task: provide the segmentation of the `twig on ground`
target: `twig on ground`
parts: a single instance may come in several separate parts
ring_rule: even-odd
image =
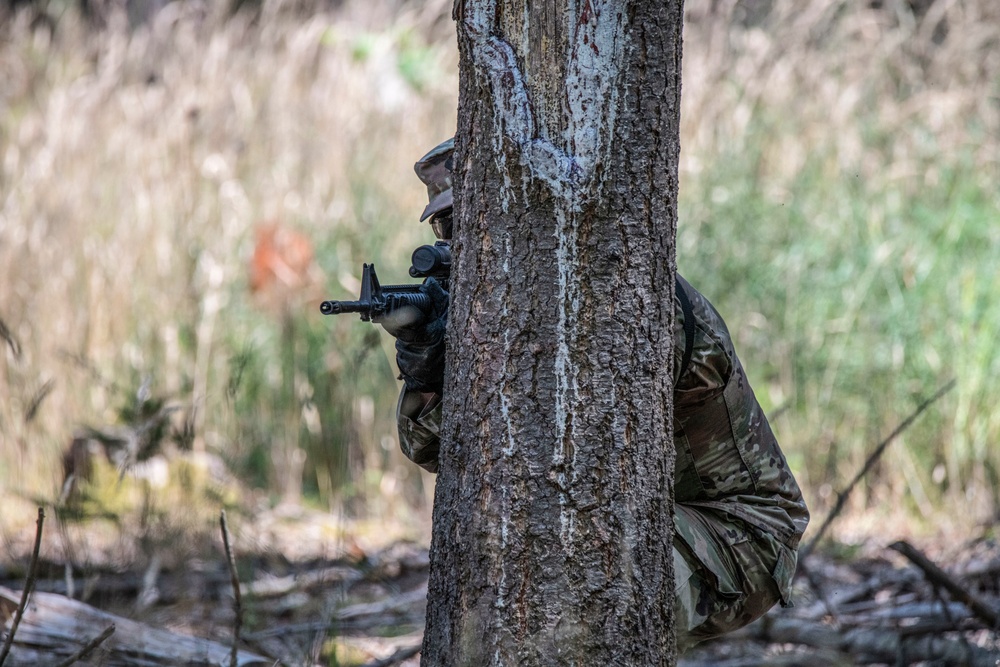
[[[69,667],[77,662],[86,658],[94,650],[99,646],[115,632],[116,627],[113,623],[105,629],[102,633],[90,641],[78,651],[65,660],[59,663],[56,667]]]
[[[936,601],[942,608],[942,614],[947,623],[956,628],[960,627],[950,609],[948,603],[944,598],[942,591],[942,586],[936,582],[932,582],[932,590],[933,596]],[[967,651],[971,654],[972,649],[967,637],[963,632],[958,635],[958,640],[966,647]],[[955,606],[963,607],[965,605],[959,604]],[[921,619],[922,621],[927,619]]]
[[[234,605],[235,617],[230,662],[231,667],[238,667],[238,651],[242,622],[242,607],[240,585],[234,556],[230,543],[230,539],[225,509],[220,512],[220,523],[225,551],[234,595]]]
[[[798,564],[798,569],[806,578],[807,582],[830,617],[834,628],[840,631],[841,625],[838,611],[823,588],[819,579],[808,564],[804,560],[800,560]]]
[[[274,625],[264,630],[248,633],[247,638],[258,640],[276,636],[327,631],[335,627],[342,627],[344,623],[353,620],[375,618],[376,621],[384,620],[383,616],[404,613],[409,607],[425,602],[427,594],[426,584],[414,590],[389,599],[370,603],[360,603],[335,611],[332,616],[332,622],[308,622],[284,625]],[[369,627],[379,624],[376,622],[362,627]]]
[[[391,655],[385,658],[367,663],[361,667],[391,667],[400,663],[412,657],[421,651],[422,642],[409,646],[403,647],[397,650]]]
[[[810,647],[818,651],[832,650],[850,656],[854,664],[860,664],[863,660],[858,656],[867,656],[866,660],[882,663],[894,663],[902,652],[906,654],[907,665],[923,661],[974,667],[996,667],[996,653],[990,650],[961,643],[948,638],[934,635],[904,636],[899,632],[890,628],[856,628],[840,632],[826,625],[788,617],[765,617],[738,633],[771,643],[796,644]]]
[[[839,493],[833,508],[810,541],[799,550],[799,560],[803,561],[820,541],[831,524],[844,508],[847,498],[854,488],[868,473],[882,455],[889,444],[910,426],[919,415],[955,386],[956,380],[952,379],[943,386],[933,395],[922,403],[878,445],[865,462],[862,468],[851,481],[844,490]]]
[[[16,610],[9,633],[0,652],[0,667],[3,665],[10,651],[16,632],[24,613],[29,596],[37,576],[37,568],[45,515],[44,508],[39,506],[35,541],[26,581],[19,604]]]
[[[964,604],[990,629],[995,630],[1000,628],[1000,613],[989,606],[976,596],[962,587],[959,583],[914,547],[905,541],[897,541],[888,547],[903,555],[924,572],[930,582],[945,589],[957,600]]]

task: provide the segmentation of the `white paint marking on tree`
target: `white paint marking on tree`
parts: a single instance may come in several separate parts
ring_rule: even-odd
[[[566,144],[571,150],[583,178],[582,186],[589,196],[598,196],[600,189],[592,182],[598,165],[610,147],[608,139],[614,130],[619,86],[615,85],[620,76],[623,57],[623,42],[624,20],[619,3],[597,0],[583,0],[579,3],[571,2],[569,11],[571,16],[578,17],[572,29],[571,47],[567,62],[566,93],[568,111]]]
[[[511,516],[512,512],[512,500],[509,484],[503,484],[501,489],[500,534],[500,574],[493,606],[496,610],[495,621],[499,626],[503,621],[502,610],[507,607],[508,581],[507,562],[502,556],[508,552]],[[506,430],[506,444],[501,450],[501,455],[507,458],[514,456],[516,446],[515,434],[516,430],[510,412],[508,379],[512,376],[507,367],[510,357],[510,332],[512,327],[505,326],[503,338],[503,348],[505,363],[499,388],[500,411]],[[503,245],[504,249],[502,264],[505,274],[510,272],[512,249],[512,236],[505,232]],[[508,304],[512,301],[508,295],[502,300],[501,319],[506,323],[510,316]],[[504,667],[498,646],[493,655],[493,667]]]
[[[510,176],[503,144],[504,136],[509,136],[520,146],[533,131],[533,116],[521,73],[517,66],[515,54],[508,44],[494,36],[495,9],[492,5],[495,0],[469,0],[470,9],[465,13],[465,25],[473,41],[472,57],[476,64],[490,79],[494,100],[493,109],[495,126],[501,130],[493,138],[494,149],[493,154],[497,162],[498,172],[504,178],[504,185],[500,193],[500,205],[503,212],[508,213],[510,201],[510,192],[513,186]],[[504,90],[507,94],[502,95],[498,92]]]
[[[510,415],[510,402],[508,396],[508,380],[510,374],[506,365],[510,358],[510,332],[512,327],[508,326],[504,328],[503,341],[503,348],[505,364],[499,389],[500,405],[501,414],[506,428],[506,444],[501,453],[506,457],[513,456],[516,446],[514,434],[516,430]],[[502,264],[504,273],[509,274],[510,270],[510,259],[512,252],[512,241],[510,233],[505,233],[504,240],[504,248]],[[509,294],[502,300],[501,319],[507,323],[510,314],[508,304],[511,300]]]
[[[505,505],[504,511],[501,515],[501,545],[500,554],[505,553],[508,545],[509,533],[510,513],[509,493],[505,491],[503,501]],[[500,581],[498,582],[495,606],[498,610],[505,608],[507,604],[506,598],[507,594],[507,572],[505,562],[501,562],[501,572]],[[498,622],[502,619],[498,613],[497,618]]]
[[[658,373],[644,373],[650,336],[670,347],[669,309],[639,320],[615,311],[658,304],[662,279],[650,286],[648,275],[672,274],[672,265],[659,263],[661,249],[670,257],[675,216],[676,71],[684,3],[646,3],[635,0],[568,0],[562,4],[463,0],[456,4],[462,60],[461,137],[467,140],[469,169],[461,174],[464,195],[493,235],[469,239],[471,273],[480,279],[469,296],[456,289],[463,317],[474,318],[483,336],[464,338],[452,354],[462,378],[480,372],[494,387],[457,397],[442,429],[453,442],[482,446],[481,456],[445,457],[436,504],[444,509],[471,497],[482,501],[473,516],[443,510],[435,523],[436,550],[432,567],[425,661],[437,664],[674,664],[669,563],[652,545],[670,540],[671,496],[655,486],[653,465],[667,465],[670,451],[646,460],[661,440],[671,404]],[[498,280],[512,289],[508,313],[488,286]],[[609,272],[620,290],[586,281]],[[499,225],[508,229],[516,252],[506,263],[500,253],[510,251]],[[473,425],[451,417],[462,413],[488,415]],[[618,212],[628,220],[615,223],[612,205],[627,197]],[[649,581],[632,559],[648,559]],[[640,345],[614,350],[615,338]],[[667,220],[667,228],[651,230],[653,219]],[[664,151],[650,156],[664,134]],[[617,401],[623,414],[607,415]],[[615,258],[597,255],[609,247]]]
[[[515,430],[510,413],[509,406],[509,400],[506,395],[507,389],[507,382],[506,377],[501,381],[500,392],[500,403],[501,415],[504,421],[506,430],[506,444],[501,451],[505,457],[510,458],[514,453],[516,448],[516,444],[514,436]],[[504,338],[504,348],[509,350],[509,336],[505,331]]]
[[[558,243],[556,253],[557,275],[557,301],[559,305],[558,321],[556,329],[557,343],[554,365],[556,386],[554,415],[556,435],[553,451],[552,463],[556,470],[560,507],[560,538],[564,551],[573,554],[573,537],[575,526],[575,512],[569,492],[567,469],[575,470],[575,446],[567,462],[567,451],[576,437],[570,417],[575,411],[574,401],[577,394],[577,375],[571,361],[571,344],[575,343],[577,322],[580,304],[576,271],[576,253],[578,245],[578,222],[575,212],[567,212],[556,208],[556,233]]]
[[[502,492],[502,504],[500,533],[501,537],[500,549],[497,555],[500,559],[500,575],[494,599],[494,621],[498,627],[502,626],[504,617],[503,611],[507,606],[508,581],[507,562],[504,556],[507,552],[509,541],[509,532],[511,509],[511,500],[508,485],[504,485]],[[493,658],[493,667],[505,667],[500,655],[500,647],[496,646]]]
[[[466,13],[466,25],[473,42],[473,58],[490,79],[496,125],[501,131],[494,140],[499,160],[505,154],[500,143],[505,136],[519,148],[521,165],[527,169],[529,178],[541,181],[573,211],[581,211],[588,199],[597,195],[593,181],[597,165],[609,147],[606,138],[612,135],[616,117],[618,81],[623,57],[622,35],[624,18],[614,3],[591,0],[571,4],[567,12],[572,18],[572,43],[568,53],[566,67],[566,108],[555,112],[566,112],[566,129],[556,145],[553,140],[539,134],[549,124],[538,121],[517,56],[509,43],[497,36],[489,1],[478,0],[484,7]],[[527,25],[522,31],[522,50],[528,52]],[[511,185],[506,165],[502,164],[506,189]],[[528,9],[525,5],[523,21],[528,22]]]
[[[566,13],[570,18],[570,43],[566,66],[566,108],[547,111],[567,114],[566,128],[557,146],[551,139],[538,135],[549,123],[538,123],[525,80],[513,48],[497,34],[495,0],[467,0],[471,8],[465,12],[465,25],[472,42],[472,58],[491,83],[495,127],[500,130],[494,138],[494,153],[505,182],[499,205],[507,213],[512,183],[503,143],[505,137],[519,147],[519,159],[524,171],[522,186],[526,191],[531,180],[542,182],[561,203],[555,207],[558,316],[556,328],[554,425],[556,433],[552,459],[560,497],[561,540],[564,548],[572,554],[577,514],[568,488],[576,476],[573,424],[570,419],[578,392],[577,372],[571,361],[571,349],[575,347],[581,302],[577,270],[579,242],[579,216],[593,198],[601,194],[593,179],[614,129],[618,79],[621,72],[623,16],[614,3],[597,0],[571,1]],[[503,454],[513,454],[512,426],[507,399],[501,386],[501,413],[508,429],[508,444]],[[528,53],[528,9],[525,5],[522,50]]]

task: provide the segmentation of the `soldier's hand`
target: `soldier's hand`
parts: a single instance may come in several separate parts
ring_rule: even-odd
[[[425,311],[413,306],[406,306],[395,309],[381,317],[379,323],[391,336],[408,343],[426,344],[433,343],[444,336],[441,325],[445,324],[448,305],[448,294],[436,279],[430,277],[420,287],[420,292],[429,298],[430,307]]]
[[[447,323],[448,295],[434,278],[428,278],[419,290],[429,298],[431,306],[428,313],[412,307],[398,309],[383,317],[380,323],[386,331],[396,338],[397,364],[407,389],[413,391],[442,393],[445,349],[444,337]]]

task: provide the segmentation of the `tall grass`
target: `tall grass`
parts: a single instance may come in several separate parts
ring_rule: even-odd
[[[186,447],[217,454],[273,501],[302,493],[325,506],[353,499],[390,514],[419,499],[425,479],[397,453],[392,416],[397,386],[389,338],[351,318],[320,318],[319,297],[352,297],[361,261],[374,260],[384,281],[404,278],[410,249],[432,236],[415,218],[425,200],[411,163],[455,128],[457,57],[447,4],[344,3],[334,12],[294,12],[277,0],[231,17],[208,15],[195,4],[173,3],[150,23],[130,30],[121,19],[95,30],[66,9],[52,28],[23,11],[0,25],[0,358],[0,482],[5,489],[55,498],[59,493],[60,457],[76,426],[115,423],[141,386],[176,403]],[[1000,11],[987,0],[871,4],[832,0],[807,3],[687,0],[682,131],[680,268],[727,316],[746,366],[816,507],[856,468],[873,444],[940,383],[954,375],[959,387],[904,436],[857,505],[903,502],[930,517],[942,506],[972,508],[979,518],[994,510],[1000,463],[996,336],[1000,323],[1000,226],[998,222]],[[275,295],[250,294],[247,273],[258,225],[275,220],[311,239],[317,260],[308,282]]]
[[[756,17],[745,12],[753,3],[723,3],[730,15],[696,14],[687,25],[679,266],[712,297],[733,325],[740,353],[768,408],[779,412],[778,433],[816,502],[830,495],[888,431],[938,386],[955,376],[959,387],[895,445],[855,506],[907,507],[935,520],[943,498],[966,519],[990,520],[997,506],[1000,424],[996,378],[1000,357],[996,342],[1000,326],[1000,189],[1000,8],[985,2],[920,3],[885,3],[885,8],[829,0],[807,4],[767,3]]]
[[[265,8],[257,16],[205,17],[196,5],[173,4],[147,26],[131,31],[122,26],[96,32],[68,13],[53,31],[24,11],[4,24],[0,52],[0,317],[9,331],[0,363],[0,484],[9,489],[55,498],[59,491],[61,454],[78,425],[103,426],[121,421],[120,408],[143,386],[183,408],[176,415],[192,429],[190,447],[218,455],[274,498],[297,495],[299,485],[326,506],[345,497],[402,498],[420,487],[419,477],[397,452],[393,416],[395,385],[389,340],[352,318],[321,318],[317,305],[321,298],[355,298],[361,261],[376,261],[384,281],[404,277],[411,247],[434,237],[417,219],[425,195],[411,168],[415,158],[454,130],[454,55],[425,41],[418,14],[378,29],[345,15],[318,14],[307,18]],[[298,289],[251,295],[247,275],[257,227],[270,220],[306,236],[315,247],[316,267]],[[52,389],[28,418],[27,406],[48,381]]]

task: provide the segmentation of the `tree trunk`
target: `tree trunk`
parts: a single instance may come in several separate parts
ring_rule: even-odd
[[[674,665],[672,538],[673,531],[672,346],[682,11],[682,1],[528,0],[458,0],[455,7],[461,57],[459,123],[455,171],[456,223],[442,450],[435,502],[424,665]]]

